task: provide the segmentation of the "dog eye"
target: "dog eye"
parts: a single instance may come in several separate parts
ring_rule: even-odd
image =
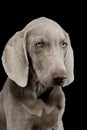
[[[68,44],[66,42],[62,42],[62,48],[66,48]]]
[[[37,42],[35,45],[36,48],[43,48],[45,46],[44,42]]]

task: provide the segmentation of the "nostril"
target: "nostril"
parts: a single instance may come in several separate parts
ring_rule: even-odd
[[[63,84],[66,78],[67,77],[55,77],[57,78],[53,78],[53,80],[56,84],[60,85]]]
[[[59,85],[63,85],[65,81],[66,77],[67,79],[66,72],[63,70],[59,70],[56,72],[52,73],[52,77],[53,83]]]

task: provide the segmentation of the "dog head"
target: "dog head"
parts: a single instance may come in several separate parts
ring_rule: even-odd
[[[67,33],[55,22],[52,20],[42,17],[41,17],[30,22],[23,30],[16,33],[8,42],[3,52],[2,58],[2,62],[5,70],[9,78],[18,84],[19,86],[24,87],[27,85],[29,78],[29,73],[30,65],[28,56],[29,57],[30,57],[34,71],[35,71],[38,81],[43,85],[47,87],[49,87],[55,84],[61,85],[62,86],[66,86],[70,84],[73,80],[74,79],[73,68],[74,65],[73,60],[73,51],[71,46],[69,37]]]

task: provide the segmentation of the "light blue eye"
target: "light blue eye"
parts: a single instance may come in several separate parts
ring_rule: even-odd
[[[68,44],[66,42],[62,42],[62,47],[65,48],[66,48]]]
[[[38,48],[43,48],[45,44],[43,43],[45,42],[37,42],[36,44],[35,42],[35,47]]]

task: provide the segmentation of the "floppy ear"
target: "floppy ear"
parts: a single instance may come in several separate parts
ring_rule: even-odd
[[[71,44],[69,44],[68,49],[67,47],[67,52],[65,58],[65,64],[67,77],[66,82],[64,86],[66,86],[73,82],[74,78],[74,59],[73,50],[71,46]],[[68,41],[70,42],[70,40]]]
[[[5,70],[9,78],[18,84],[19,86],[24,87],[27,85],[28,77],[28,73],[29,65],[27,57],[26,46],[26,37],[27,33],[24,34],[24,33],[20,31],[21,32],[18,32],[10,39],[6,45],[6,46],[3,52],[2,58],[2,62]]]

